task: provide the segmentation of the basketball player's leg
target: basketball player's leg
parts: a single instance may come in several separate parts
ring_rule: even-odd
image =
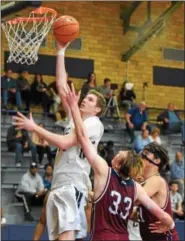
[[[46,205],[46,220],[47,228],[48,232],[49,240],[58,240],[59,235],[58,234],[58,212],[53,200],[54,198],[54,191],[51,191],[49,194],[48,199]]]
[[[58,238],[59,241],[64,240],[75,240],[75,231],[73,230],[69,230],[71,231],[64,231],[63,233],[59,234],[59,240]]]
[[[78,231],[80,231],[80,219],[76,198],[76,192],[74,186],[70,185],[53,190],[50,194],[47,204],[47,222],[49,239],[52,240],[58,239],[59,240],[75,240],[77,230]]]
[[[35,241],[40,240],[45,230],[46,224],[46,204],[48,196],[48,193],[45,197],[43,206],[41,211],[41,215],[38,223],[37,224],[37,225],[35,229],[34,235],[33,236],[33,240]]]

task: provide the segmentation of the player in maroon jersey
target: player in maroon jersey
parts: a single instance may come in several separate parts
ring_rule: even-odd
[[[157,143],[153,142],[145,146],[145,147],[141,154],[142,158],[144,161],[144,176],[143,174],[144,180],[143,187],[148,195],[160,208],[166,212],[172,217],[172,213],[170,201],[169,190],[168,185],[164,178],[160,177],[160,171],[168,164],[169,160],[168,154],[164,147],[163,147]],[[160,227],[160,222],[155,222],[157,221],[157,217],[153,215],[142,205],[140,207],[140,233],[143,241],[153,240],[157,241],[174,240],[179,240],[179,238],[175,228],[169,231],[164,228]]]
[[[138,200],[142,205],[159,219],[163,224],[167,225],[169,229],[174,225],[173,219],[166,213],[159,208],[147,195],[142,187],[137,183],[129,176],[140,174],[142,170],[143,164],[142,160],[135,155],[132,151],[120,151],[112,161],[112,167],[115,169],[109,168],[105,160],[98,155],[88,137],[88,135],[80,115],[76,96],[74,92],[74,86],[73,91],[67,90],[66,99],[70,107],[75,127],[76,135],[86,157],[94,170],[94,206],[92,226],[92,240],[128,240],[128,235],[127,226],[128,218],[132,212],[134,201]]]

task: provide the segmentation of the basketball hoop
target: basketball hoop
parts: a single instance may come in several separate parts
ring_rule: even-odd
[[[33,11],[29,13],[29,17],[18,17],[14,19],[8,21],[2,24],[2,28],[5,33],[7,39],[10,52],[8,59],[8,63],[15,61],[17,63],[30,65],[35,64],[38,59],[38,51],[41,44],[44,39],[49,31],[58,13],[53,9],[44,7],[40,7]]]

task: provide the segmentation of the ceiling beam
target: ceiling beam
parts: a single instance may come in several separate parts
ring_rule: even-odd
[[[135,10],[136,10],[141,3],[140,1],[135,1],[131,3],[130,7],[126,8],[124,7],[122,8],[120,18],[123,19],[123,26],[124,26],[123,30],[124,34],[129,30],[131,29],[129,29],[130,27],[130,19]]]
[[[126,51],[122,54],[122,61],[127,61],[140,49],[145,45],[145,43],[160,31],[161,31],[164,26],[165,23],[171,15],[174,12],[180,7],[182,3],[184,3],[183,1],[179,1],[177,2],[173,2],[170,7],[163,12],[157,19],[150,23],[150,25],[147,30],[143,33],[141,33],[139,37],[131,47]]]

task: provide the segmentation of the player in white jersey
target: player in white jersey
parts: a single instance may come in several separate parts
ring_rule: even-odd
[[[34,121],[31,115],[29,119],[24,116],[19,112],[15,118],[14,116],[15,124],[18,129],[25,129],[29,131],[33,131],[52,144],[57,146],[60,150],[58,152],[56,157],[51,190],[48,198],[46,210],[49,239],[53,240],[57,239],[62,240],[73,240],[76,238],[82,238],[86,236],[86,229],[87,231],[84,208],[88,195],[88,191],[91,187],[91,183],[89,178],[90,170],[90,166],[85,158],[80,146],[78,143],[75,132],[73,129],[73,122],[70,122],[70,128],[68,128],[69,134],[64,136],[52,133],[38,126]],[[105,106],[105,101],[102,95],[96,91],[91,90],[83,100],[80,106],[81,115],[88,132],[89,137],[96,149],[99,142],[103,134],[104,129],[102,124],[97,116],[102,113]],[[64,60],[65,48],[59,47],[60,49],[58,53],[57,60],[56,81],[59,94],[62,100],[62,103],[66,113],[70,114],[69,109],[64,97],[66,90],[68,87],[66,79],[66,74]]]

